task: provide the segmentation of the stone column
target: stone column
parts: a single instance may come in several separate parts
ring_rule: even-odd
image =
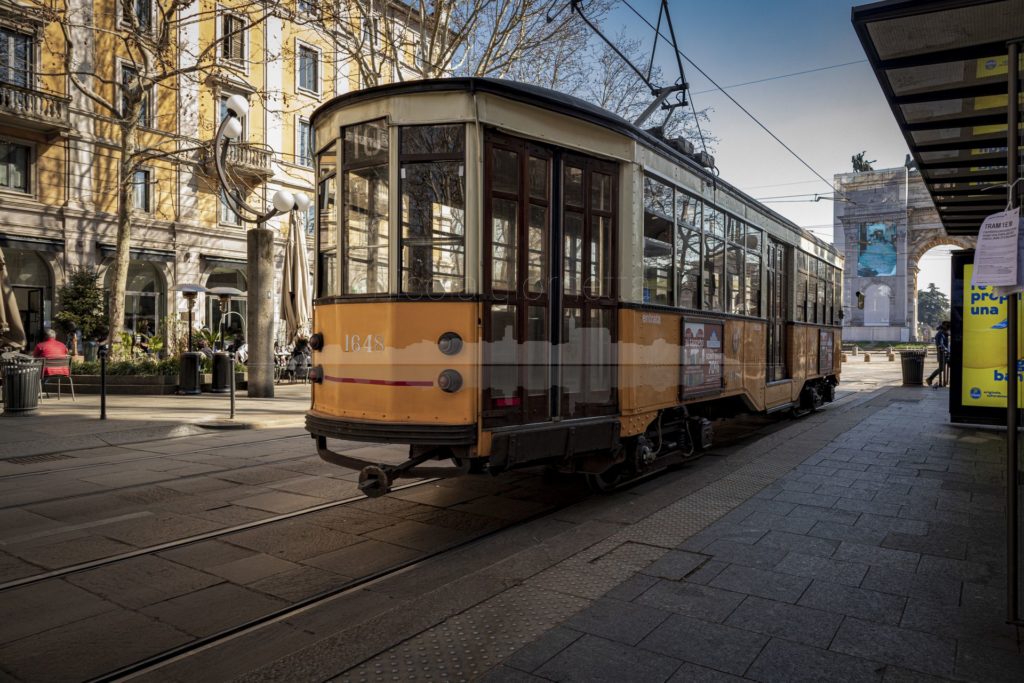
[[[920,269],[916,261],[908,265],[908,271],[907,282],[909,289],[907,299],[908,308],[907,313],[907,320],[910,326],[910,341],[914,342],[918,341],[918,277]]]
[[[247,274],[248,286],[247,299],[248,397],[274,398],[274,369],[273,346],[274,317],[273,294],[274,271],[273,258],[274,230],[263,227],[247,230]]]

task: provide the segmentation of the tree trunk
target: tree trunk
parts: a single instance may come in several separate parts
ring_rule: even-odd
[[[117,228],[116,249],[112,280],[109,292],[108,315],[109,332],[108,343],[115,345],[120,344],[124,326],[126,282],[130,263],[131,228],[131,218],[134,200],[133,183],[134,166],[132,157],[134,152],[133,137],[133,127],[121,125],[121,155],[118,168],[117,217]]]

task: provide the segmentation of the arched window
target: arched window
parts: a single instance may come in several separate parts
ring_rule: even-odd
[[[18,309],[27,338],[27,347],[30,351],[36,343],[43,340],[45,327],[52,324],[50,320],[53,295],[50,270],[42,258],[34,251],[15,249],[5,249],[4,253],[10,279]]]
[[[162,277],[156,267],[152,263],[144,261],[131,261],[129,267],[125,291],[124,331],[147,336],[161,333],[160,325],[165,314],[165,302],[166,288]],[[108,292],[112,289],[114,268],[107,269],[105,284]]]
[[[246,302],[246,296],[231,297],[227,311],[222,311],[219,297],[207,293],[206,298],[207,328],[220,336],[220,325],[223,312],[224,338],[228,345],[238,334],[245,338]],[[243,268],[217,267],[211,273],[206,284],[206,288],[223,287],[232,287],[244,292],[247,291],[247,283]]]
[[[891,288],[886,285],[870,285],[865,291],[864,324],[868,326],[886,326],[890,324],[890,306]]]

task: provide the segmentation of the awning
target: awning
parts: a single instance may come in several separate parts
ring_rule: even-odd
[[[0,235],[0,248],[47,252],[61,252],[65,247],[65,243],[63,240],[44,238],[13,236],[4,236]]]
[[[228,268],[245,269],[247,265],[247,261],[244,259],[240,259],[216,256],[211,256],[201,255],[202,261],[210,266]]]
[[[1024,38],[1024,0],[890,0],[852,8],[853,24],[948,234],[976,234],[985,215],[1005,209],[1007,200],[1007,174],[1007,42]]]
[[[153,249],[149,248],[130,248],[130,259],[137,261],[166,262],[174,262],[175,258],[175,251]],[[103,258],[111,258],[115,256],[117,248],[113,245],[98,243],[99,249]]]

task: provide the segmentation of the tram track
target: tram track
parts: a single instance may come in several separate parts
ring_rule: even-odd
[[[76,564],[17,579],[0,584],[0,592],[30,585],[80,572],[107,566],[130,559],[176,548],[304,516],[369,499],[368,496],[361,494],[338,501],[334,501],[266,518],[148,546],[123,553]],[[394,487],[393,491],[401,491],[435,482],[437,478],[430,478]]]
[[[439,548],[419,557],[392,565],[362,577],[350,580],[260,616],[154,654],[88,680],[88,683],[107,683],[130,680],[159,671],[163,667],[177,663],[274,624],[327,604],[346,595],[435,560],[451,552],[480,543],[505,532],[556,513],[582,500],[603,494],[587,493],[577,498],[569,497],[563,502],[553,507],[504,524],[496,528]],[[773,419],[755,424],[735,423],[718,447],[730,447],[771,433],[787,426],[788,420]],[[664,475],[667,470],[676,468],[667,468],[650,472],[624,483],[619,489],[624,491]],[[858,395],[852,392],[843,399]]]

